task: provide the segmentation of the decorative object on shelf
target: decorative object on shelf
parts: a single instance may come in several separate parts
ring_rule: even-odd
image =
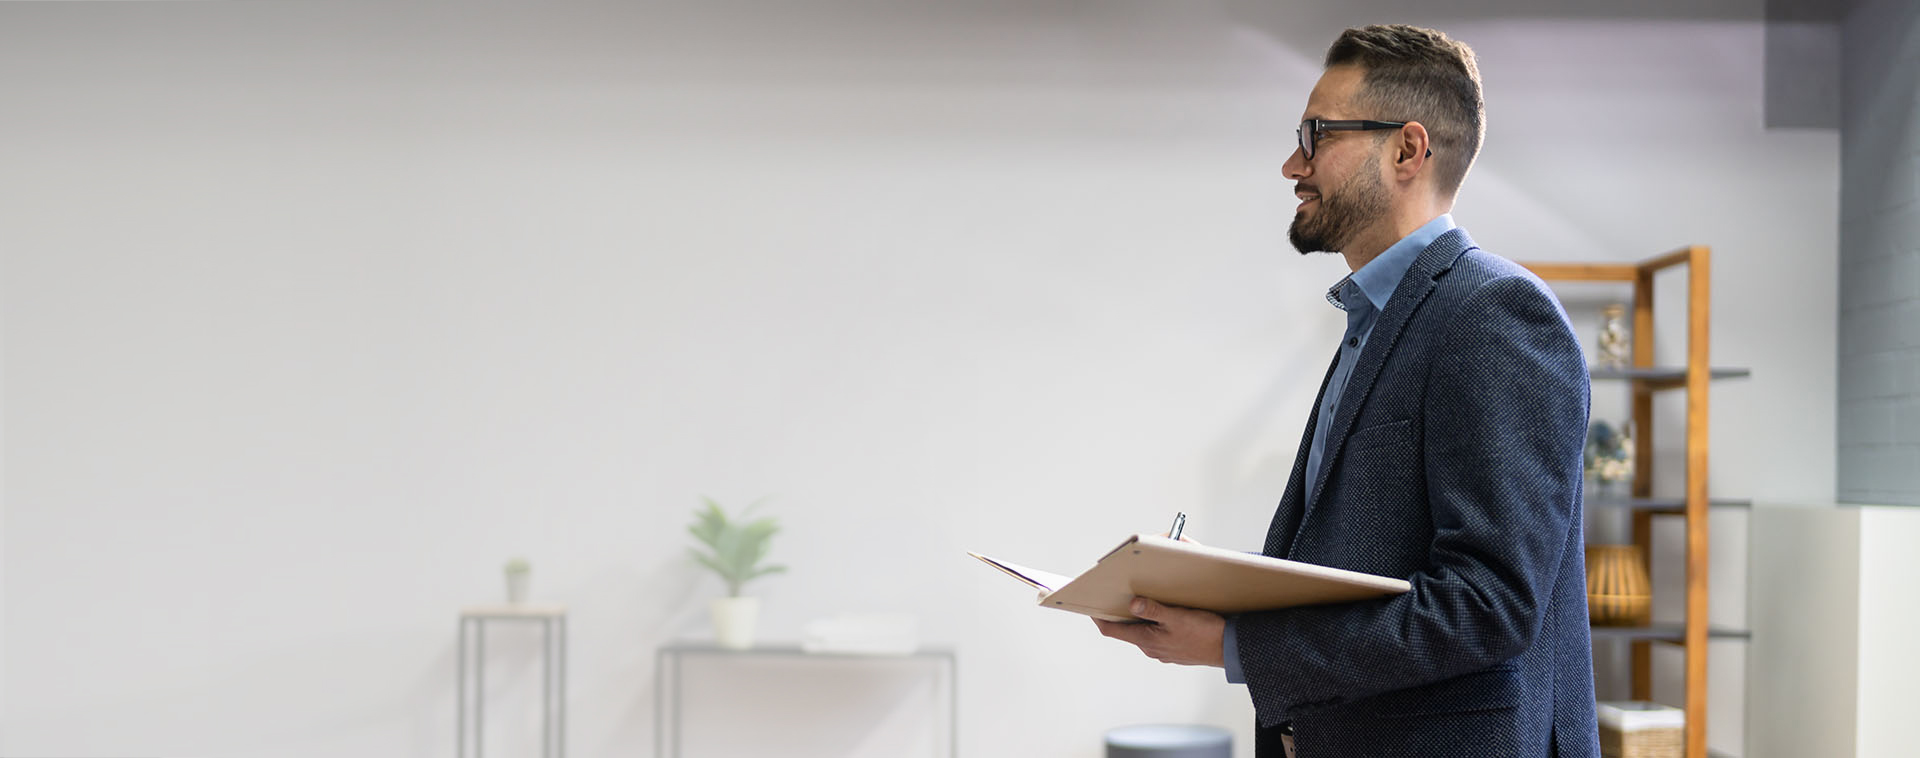
[[[804,625],[801,648],[804,652],[855,655],[894,656],[910,655],[919,648],[917,619],[910,614],[873,612],[841,615],[813,620]]]
[[[747,649],[752,647],[758,612],[758,598],[741,596],[742,587],[749,581],[786,570],[784,566],[763,564],[772,537],[780,528],[772,517],[746,521],[745,516],[753,510],[753,504],[741,513],[741,521],[730,518],[717,502],[704,497],[705,508],[697,510],[689,531],[708,551],[692,550],[693,558],[720,576],[728,588],[727,596],[712,601],[711,612],[718,644],[728,649]]]
[[[524,603],[529,592],[530,582],[530,564],[526,559],[517,557],[506,562],[504,569],[507,592],[507,602],[516,605]]]
[[[1631,364],[1631,338],[1626,319],[1626,306],[1619,304],[1612,304],[1603,307],[1598,337],[1598,352],[1596,358],[1596,366],[1612,369],[1623,369]]]
[[[1677,708],[1646,701],[1597,703],[1602,758],[1680,758],[1684,751],[1685,712]]]
[[[1651,593],[1649,573],[1643,552],[1637,545],[1610,545],[1590,544],[1585,547],[1586,555],[1587,592],[1590,620],[1594,626],[1644,626],[1651,622]]]
[[[1609,490],[1619,483],[1632,480],[1634,475],[1632,426],[1630,422],[1622,424],[1618,430],[1604,420],[1591,422],[1583,457],[1585,473],[1599,484],[1602,490]]]

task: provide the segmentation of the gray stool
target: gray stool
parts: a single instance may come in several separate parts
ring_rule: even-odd
[[[1228,730],[1217,727],[1193,725],[1137,725],[1112,729],[1105,733],[1106,758],[1232,758],[1232,734]]]

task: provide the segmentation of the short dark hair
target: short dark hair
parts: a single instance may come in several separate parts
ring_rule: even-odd
[[[1428,128],[1440,190],[1449,194],[1456,193],[1479,151],[1484,135],[1484,102],[1476,58],[1470,47],[1435,30],[1405,25],[1379,25],[1348,29],[1329,47],[1324,66],[1356,65],[1365,72],[1358,102],[1371,110],[1356,117],[1381,120],[1416,121]]]

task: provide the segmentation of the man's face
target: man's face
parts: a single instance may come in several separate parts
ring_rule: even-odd
[[[1380,158],[1384,144],[1377,132],[1331,131],[1319,134],[1311,161],[1297,148],[1284,166],[1285,174],[1296,181],[1296,195],[1301,200],[1289,230],[1290,241],[1301,252],[1342,252],[1360,233],[1386,215],[1390,204],[1381,175]],[[1373,118],[1376,114],[1357,113],[1352,103],[1362,84],[1363,70],[1354,66],[1337,66],[1326,70],[1312,92],[1302,118],[1335,120]]]

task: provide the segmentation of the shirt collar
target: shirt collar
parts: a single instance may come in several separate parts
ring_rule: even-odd
[[[1440,236],[1457,227],[1450,214],[1441,214],[1395,243],[1359,269],[1337,283],[1328,293],[1328,300],[1344,310],[1351,306],[1343,301],[1343,293],[1350,281],[1376,310],[1384,310],[1389,299],[1421,252]]]

